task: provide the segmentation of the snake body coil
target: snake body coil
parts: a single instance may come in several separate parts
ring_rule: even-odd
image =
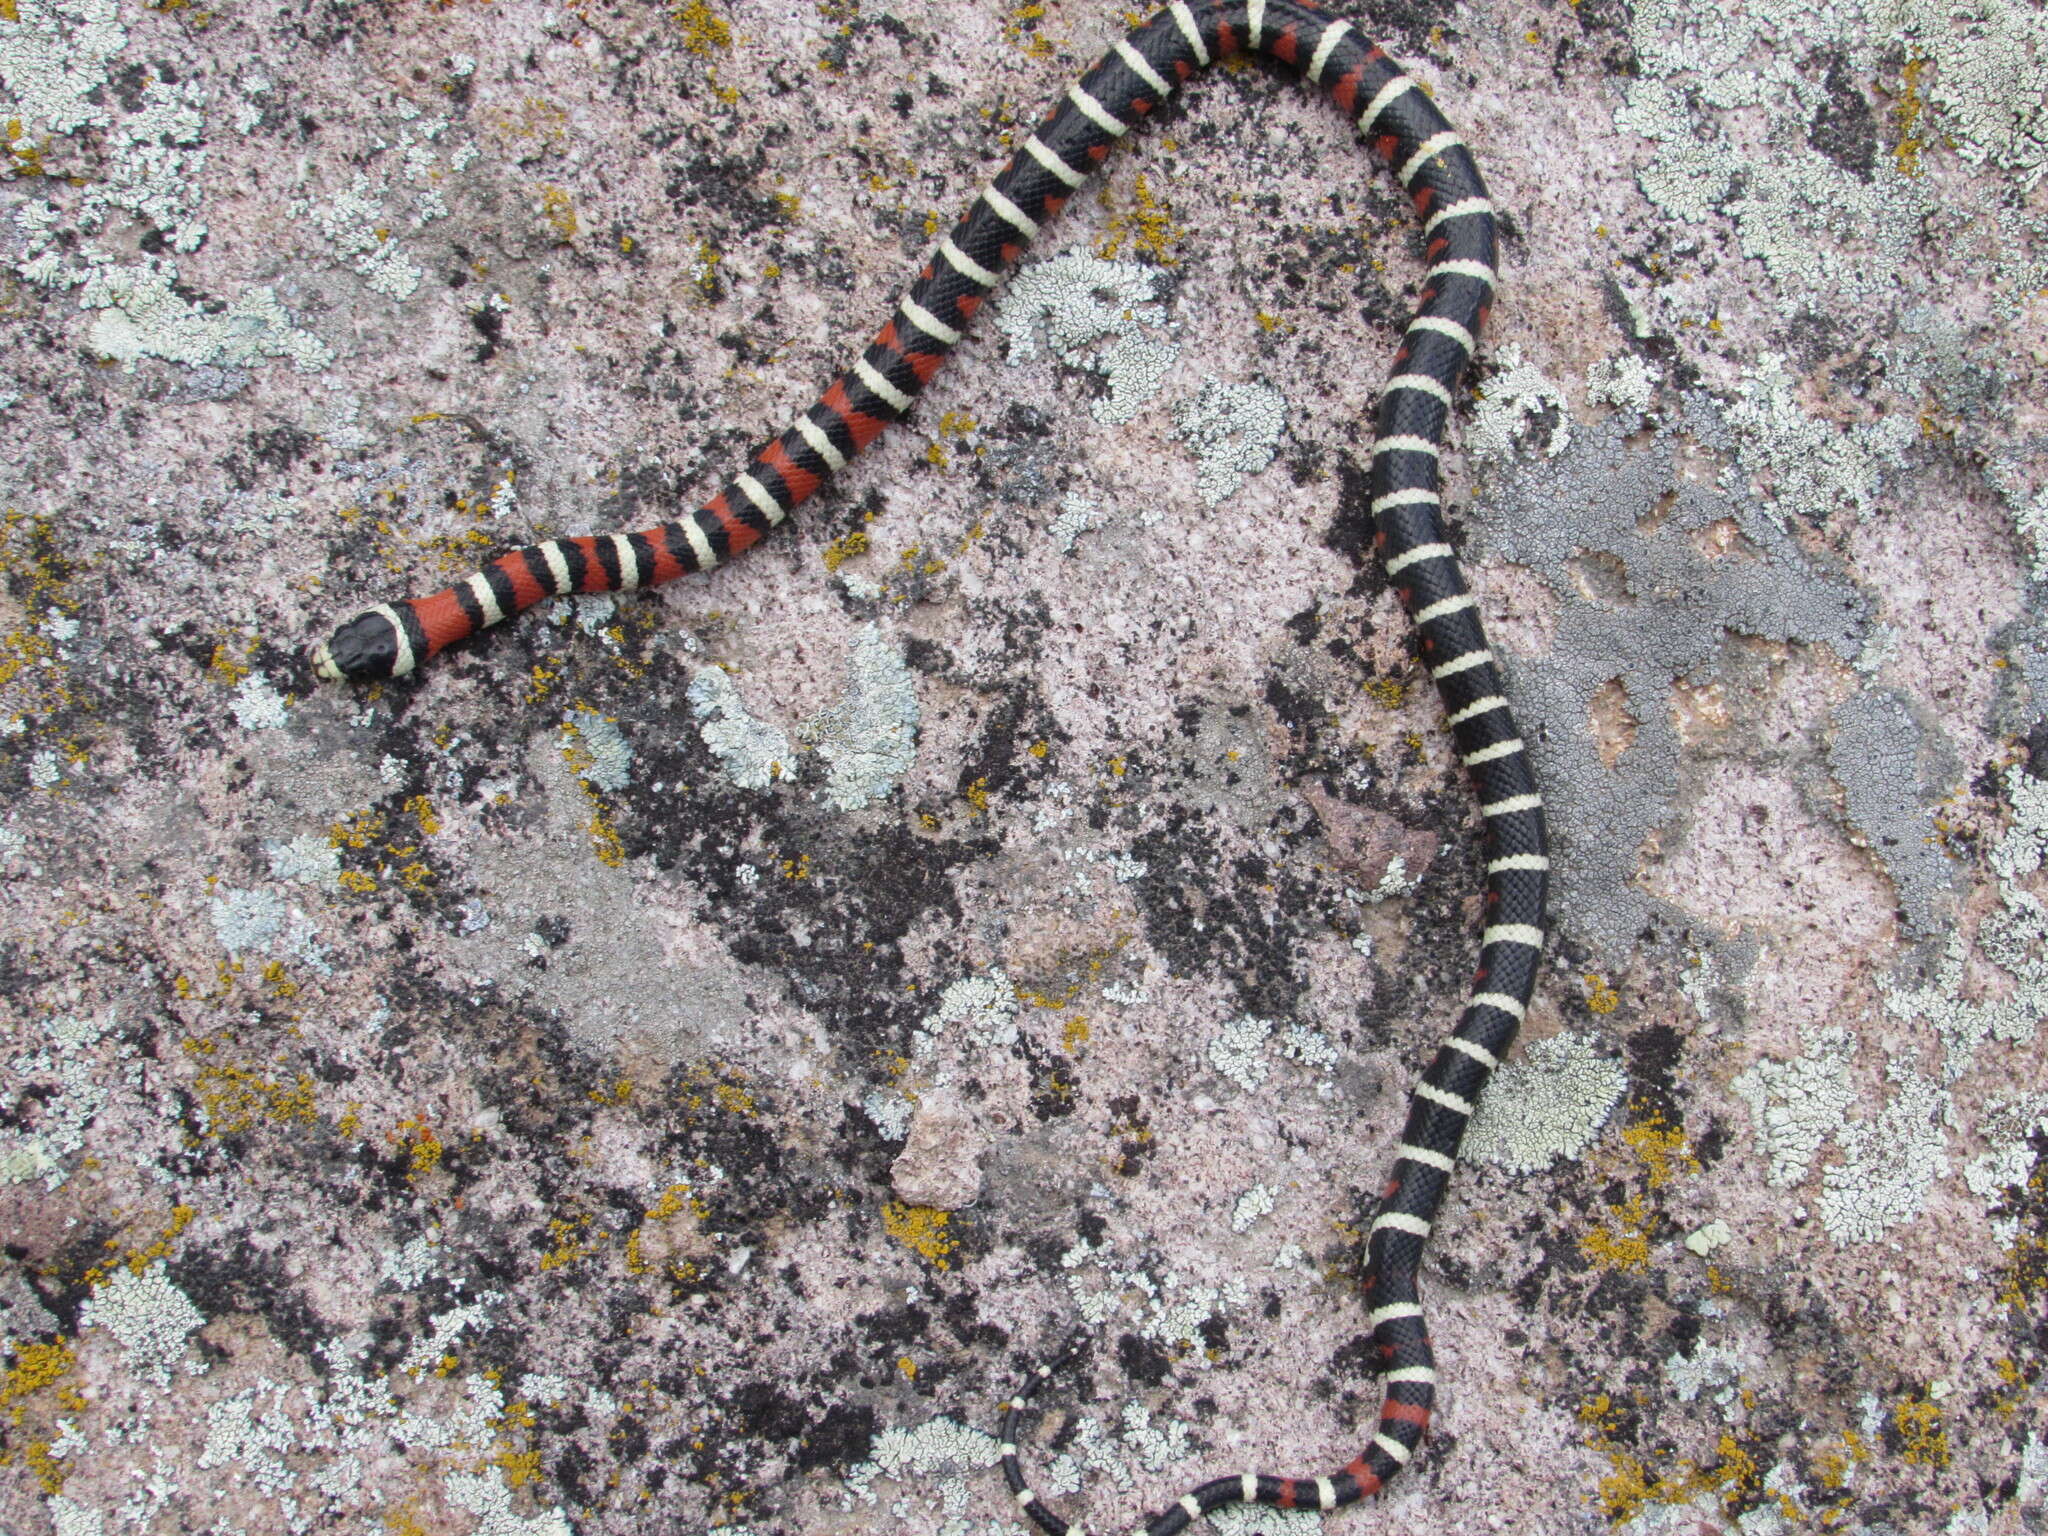
[[[1534,988],[1544,933],[1548,863],[1541,798],[1476,611],[1441,520],[1439,460],[1452,398],[1494,294],[1496,219],[1472,157],[1427,95],[1378,48],[1311,0],[1177,0],[1130,33],[1071,87],[939,246],[872,343],[799,419],[690,516],[628,533],[555,540],[509,552],[459,584],[428,597],[377,606],[348,621],[312,657],[322,677],[363,680],[404,676],[422,660],[549,596],[637,589],[708,569],[750,547],[910,408],[1009,265],[1127,133],[1198,69],[1246,49],[1276,57],[1324,88],[1392,168],[1422,219],[1428,266],[1419,301],[1378,404],[1370,481],[1376,547],[1410,614],[1479,802],[1486,856],[1486,916],[1475,983],[1458,1023],[1414,1088],[1395,1162],[1369,1233],[1364,1285],[1384,1396],[1376,1433],[1355,1459],[1329,1475],[1297,1479],[1244,1472],[1206,1482],[1148,1521],[1143,1536],[1172,1536],[1206,1513],[1235,1502],[1331,1510],[1378,1492],[1414,1457],[1430,1419],[1437,1376],[1416,1282],[1421,1258],[1477,1098],[1513,1041]],[[1026,1486],[1016,1443],[1025,1402],[1050,1372],[1043,1367],[1002,1416],[1002,1469],[1019,1506],[1049,1536],[1081,1536]]]

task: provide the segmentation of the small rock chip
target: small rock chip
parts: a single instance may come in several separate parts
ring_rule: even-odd
[[[907,1204],[951,1211],[967,1208],[978,1198],[981,1181],[980,1157],[987,1141],[970,1110],[954,1095],[940,1091],[924,1094],[911,1121],[904,1149],[892,1165],[892,1182],[897,1198]]]

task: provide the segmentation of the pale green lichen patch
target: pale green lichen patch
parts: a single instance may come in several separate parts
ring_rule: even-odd
[[[1274,1192],[1263,1184],[1256,1184],[1239,1196],[1232,1209],[1230,1227],[1233,1233],[1242,1234],[1250,1230],[1253,1224],[1272,1211],[1275,1206]]]
[[[1843,1158],[1825,1168],[1818,1213],[1830,1236],[1839,1244],[1877,1242],[1889,1230],[1915,1220],[1925,1208],[1934,1183],[1949,1171],[1942,1120],[1951,1109],[1949,1094],[1907,1068],[1893,1068],[1894,1096],[1873,1119],[1851,1121],[1840,1128],[1836,1141]]]
[[[13,1184],[39,1178],[47,1189],[56,1190],[69,1176],[68,1160],[84,1148],[87,1129],[111,1096],[112,1075],[97,1049],[116,1024],[112,1013],[93,1018],[54,1016],[43,1019],[44,1040],[8,1060],[8,1082],[0,1100],[12,1124],[0,1131],[0,1183]]]
[[[338,890],[342,856],[332,837],[313,834],[300,834],[287,841],[268,843],[266,849],[272,878],[330,890]]]
[[[840,811],[858,811],[888,796],[910,768],[915,756],[919,708],[914,678],[898,647],[892,646],[876,625],[868,624],[857,634],[847,666],[846,691],[839,702],[801,722],[798,737],[815,748],[826,767],[826,783],[820,794]]]
[[[1272,462],[1286,426],[1286,401],[1277,391],[1260,384],[1226,382],[1206,377],[1196,398],[1174,407],[1176,430],[1197,457],[1196,484],[1206,503],[1217,506],[1236,494],[1247,477],[1260,473]]]
[[[1621,353],[1596,363],[1588,368],[1585,379],[1587,398],[1593,402],[1609,405],[1630,416],[1639,417],[1648,413],[1663,375],[1662,370],[1630,353]]]
[[[296,328],[270,288],[252,288],[216,312],[206,309],[175,293],[176,269],[159,264],[150,266],[109,266],[95,269],[83,279],[78,296],[82,307],[99,311],[90,331],[90,343],[101,355],[133,369],[142,358],[153,357],[193,366],[247,366],[273,357],[289,360],[302,372],[317,372],[333,362],[333,350],[309,333]]]
[[[1482,1097],[1467,1134],[1464,1152],[1520,1173],[1540,1173],[1559,1160],[1577,1158],[1589,1147],[1626,1090],[1626,1076],[1617,1060],[1603,1053],[1592,1037],[1569,1031],[1546,1038],[1503,1065]]]
[[[1882,483],[1882,464],[1900,462],[1919,429],[1898,412],[1848,428],[1811,416],[1794,397],[1795,378],[1788,372],[1784,356],[1767,352],[1737,386],[1738,397],[1728,408],[1725,419],[1734,431],[1741,463],[1773,518],[1823,522],[1839,510],[1863,516],[1873,512]]]
[[[401,302],[413,296],[424,277],[424,271],[404,251],[387,222],[379,201],[379,188],[360,170],[347,190],[294,205],[294,215],[309,219],[336,253],[358,272],[371,290]]]
[[[1069,1447],[1046,1465],[1042,1479],[1044,1491],[1059,1497],[1081,1491],[1089,1473],[1101,1477],[1120,1494],[1128,1494],[1140,1473],[1160,1471],[1177,1462],[1185,1462],[1191,1452],[1187,1425],[1174,1419],[1157,1424],[1151,1411],[1143,1403],[1127,1403],[1114,1426],[1086,1413],[1075,1418]]]
[[[203,1362],[186,1359],[188,1338],[208,1320],[170,1278],[164,1260],[158,1259],[140,1269],[117,1266],[103,1285],[86,1298],[79,1311],[81,1332],[88,1335],[95,1329],[103,1329],[119,1344],[127,1368],[146,1381],[167,1387],[175,1370],[204,1371]]]
[[[625,789],[631,781],[633,750],[617,721],[588,707],[580,707],[561,726],[563,755],[572,771],[599,791],[615,794]]]
[[[1552,459],[1569,445],[1571,438],[1570,407],[1561,387],[1525,358],[1520,346],[1509,342],[1492,355],[1492,370],[1475,390],[1478,406],[1465,440],[1470,451],[1482,457],[1511,458],[1523,434],[1541,426],[1540,452]]]
[[[970,1496],[968,1478],[996,1465],[1000,1459],[999,1445],[990,1435],[941,1414],[911,1428],[889,1426],[874,1437],[867,1459],[850,1467],[844,1475],[847,1509],[877,1506],[880,1497],[871,1485],[879,1478],[902,1481],[935,1494],[941,1506],[949,1512],[965,1512]]]
[[[1055,360],[1095,372],[1105,380],[1109,393],[1090,407],[1096,421],[1112,424],[1128,422],[1158,393],[1168,368],[1178,356],[1179,346],[1154,334],[1166,326],[1166,315],[1157,300],[1158,271],[1139,264],[1107,260],[1079,251],[1072,251],[1022,267],[1011,277],[997,304],[995,323],[1009,341],[1008,360],[1017,364],[1038,355],[1040,329]]]
[[[1795,1185],[1805,1178],[1829,1137],[1838,1130],[1855,1094],[1847,1072],[1856,1050],[1854,1037],[1843,1027],[1832,1025],[1809,1032],[1805,1040],[1806,1054],[1786,1061],[1760,1059],[1731,1083],[1732,1090],[1749,1105],[1769,1167],[1767,1182],[1776,1187]]]
[[[1273,1030],[1272,1021],[1244,1016],[1226,1023],[1209,1044],[1206,1057],[1212,1069],[1247,1093],[1256,1090],[1270,1074],[1270,1066],[1266,1058],[1266,1043]]]
[[[1017,1041],[1020,1004],[1015,987],[1002,968],[993,967],[981,974],[968,976],[949,984],[942,994],[939,1007],[924,1018],[913,1036],[913,1049],[920,1055],[930,1052],[950,1027],[964,1027],[977,1046],[987,1050],[1008,1050]]]
[[[2048,848],[2048,783],[2014,766],[2003,776],[2014,819],[1991,852],[1989,866],[1998,883],[2000,906],[1979,920],[1975,949],[2009,978],[2007,987],[1985,994],[1965,983],[1972,966],[1972,949],[1960,930],[1952,935],[1935,976],[1923,987],[1888,985],[1883,990],[1886,1012],[1902,1019],[1926,1019],[1945,1047],[1944,1076],[1953,1082],[1969,1070],[1982,1046],[1991,1040],[2021,1046],[2034,1040],[2041,1018],[2048,1017],[2048,908],[2019,882],[2040,868]]]
[[[1101,525],[1103,514],[1097,503],[1075,492],[1068,492],[1063,497],[1060,511],[1048,531],[1056,548],[1063,554],[1072,553],[1081,535]]]
[[[164,252],[189,253],[208,237],[198,209],[206,157],[203,82],[153,65],[137,66],[121,111],[110,110],[109,74],[130,39],[117,7],[105,0],[19,0],[17,19],[0,29],[0,121],[12,122],[11,142],[38,144],[50,137],[97,133],[90,175],[44,181],[49,197],[28,199],[15,210],[26,258],[15,268],[21,280],[49,289],[75,289],[80,308],[96,313],[88,337],[97,353],[133,369],[144,356],[196,366],[237,366],[282,356],[306,372],[326,367],[334,354],[319,339],[295,327],[270,287],[254,287],[223,303],[202,303],[176,290],[181,268],[168,254],[128,262],[122,227],[130,216],[159,232]]]
[[[699,668],[692,676],[686,696],[706,746],[719,761],[728,779],[740,789],[761,790],[796,775],[799,763],[788,735],[776,726],[758,719],[748,710],[731,676],[720,666]]]
[[[1928,95],[1952,148],[1968,162],[2009,172],[2023,188],[2031,189],[2048,171],[2048,94],[2041,85],[2048,68],[2048,13],[2035,6],[2004,0],[1952,5],[1936,0],[1871,0],[1871,16],[1889,41],[1906,42],[1932,62],[1932,82]]]
[[[1251,1292],[1243,1280],[1233,1277],[1219,1285],[1190,1280],[1172,1271],[1156,1277],[1145,1266],[1122,1266],[1108,1257],[1109,1244],[1092,1244],[1083,1238],[1060,1257],[1070,1296],[1088,1326],[1100,1329],[1133,1312],[1134,1331],[1198,1370],[1209,1370],[1215,1362],[1205,1344],[1205,1329],[1231,1312],[1241,1312],[1250,1304]]]

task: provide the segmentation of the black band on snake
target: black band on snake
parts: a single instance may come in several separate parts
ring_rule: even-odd
[[[1198,69],[1245,49],[1276,57],[1325,89],[1397,176],[1421,217],[1428,265],[1419,301],[1378,404],[1370,481],[1377,550],[1409,611],[1479,802],[1486,857],[1486,911],[1477,977],[1458,1023],[1414,1088],[1396,1159],[1368,1236],[1363,1284],[1384,1397],[1376,1432],[1355,1459],[1329,1475],[1299,1478],[1247,1473],[1206,1481],[1145,1524],[1144,1536],[1172,1536],[1209,1511],[1238,1502],[1328,1511],[1378,1492],[1414,1457],[1432,1415],[1436,1374],[1417,1286],[1419,1263],[1477,1098],[1514,1039],[1533,990],[1544,936],[1548,864],[1541,798],[1476,611],[1440,518],[1439,459],[1453,396],[1491,302],[1496,264],[1496,219],[1472,157],[1423,89],[1350,25],[1308,0],[1188,0],[1170,5],[1130,33],[1073,86],[943,240],[875,339],[809,410],[694,514],[639,531],[550,541],[506,554],[463,582],[429,597],[376,606],[344,624],[312,657],[323,678],[368,680],[402,676],[427,657],[549,596],[637,589],[710,568],[752,545],[910,407],[1010,264],[1129,131]],[[1001,1464],[1019,1507],[1050,1536],[1080,1536],[1026,1486],[1016,1444],[1024,1403],[1051,1372],[1046,1366],[1003,1412]]]

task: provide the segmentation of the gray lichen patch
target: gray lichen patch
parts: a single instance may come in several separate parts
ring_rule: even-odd
[[[1510,662],[1518,709],[1547,727],[1533,748],[1560,853],[1555,874],[1558,911],[1568,929],[1597,944],[1619,948],[1639,930],[1652,909],[1638,882],[1641,847],[1676,802],[1681,754],[1670,702],[1677,684],[1704,685],[1717,677],[1731,635],[1827,647],[1847,660],[1858,650],[1863,602],[1852,586],[1808,556],[1748,500],[1679,476],[1678,457],[1686,440],[1726,443],[1727,429],[1704,403],[1642,447],[1632,446],[1612,421],[1584,429],[1554,458],[1535,466],[1514,464],[1489,483],[1473,540],[1486,557],[1530,567],[1545,579],[1557,608],[1549,655]],[[1599,705],[1619,685],[1637,727],[1610,767],[1593,726]],[[1757,554],[1716,557],[1697,538],[1721,522],[1741,528]],[[1613,562],[1600,581],[1588,582],[1591,555]]]
[[[1930,808],[1957,777],[1952,763],[1945,772],[1930,772],[1922,760],[1930,746],[1903,695],[1871,688],[1844,701],[1835,711],[1828,753],[1830,767],[1844,789],[1848,819],[1887,871],[1909,924],[1923,934],[1933,934],[1948,911],[1955,866],[1932,837]]]

